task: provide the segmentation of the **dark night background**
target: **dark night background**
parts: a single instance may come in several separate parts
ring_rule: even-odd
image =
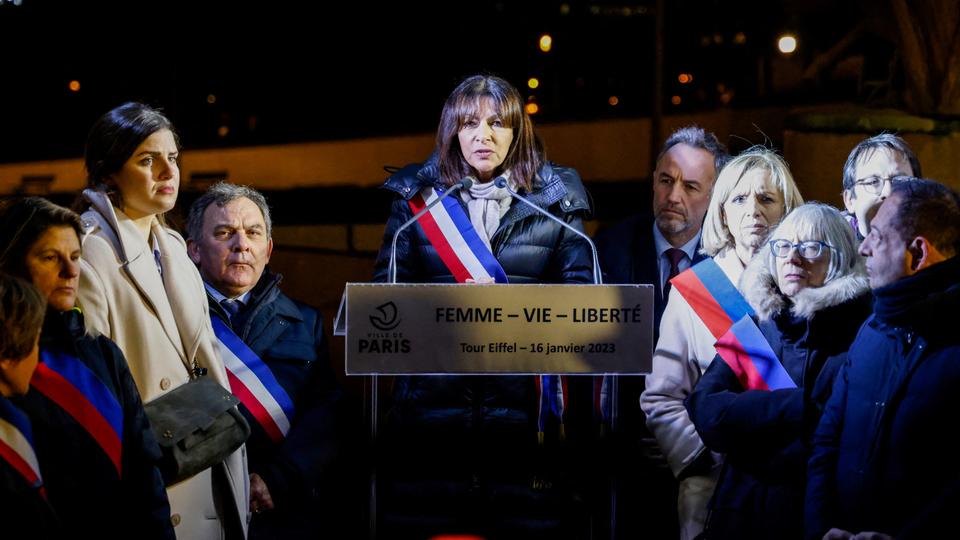
[[[81,156],[85,133],[96,117],[124,100],[142,100],[164,108],[178,126],[186,149],[352,138],[433,131],[444,98],[462,77],[479,71],[502,75],[528,93],[541,107],[534,122],[646,116],[652,112],[655,2],[622,3],[599,1],[512,1],[360,3],[216,2],[81,2],[74,0],[0,0],[0,163]],[[843,100],[868,102],[877,98],[863,79],[885,79],[894,48],[889,40],[867,36],[851,52],[867,52],[858,78],[834,76],[781,89],[771,87],[777,35],[786,31],[797,34],[800,45],[792,60],[802,66],[843,37],[873,5],[845,2],[677,0],[664,2],[664,110],[666,114],[727,107],[736,108]],[[553,35],[554,49],[545,54],[536,47],[542,33]],[[542,81],[537,91],[525,88],[529,76]],[[679,84],[678,73],[692,73],[693,83]],[[79,92],[67,88],[71,79],[80,82]],[[617,95],[615,107],[607,101]]]

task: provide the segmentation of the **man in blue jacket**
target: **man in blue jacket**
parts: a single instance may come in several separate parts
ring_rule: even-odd
[[[956,257],[960,240],[960,202],[956,193],[937,182],[899,176],[870,224],[870,230],[859,251],[867,258],[868,275],[875,297],[874,314],[864,323],[838,376],[816,432],[809,464],[805,514],[806,537],[813,539],[884,538],[933,538],[955,528],[953,514],[960,499],[960,473],[951,464],[950,454],[956,412],[960,409],[960,337],[955,321],[960,305],[960,257]]]
[[[319,517],[325,514],[322,495],[331,496],[329,485],[323,485],[338,448],[337,404],[340,394],[329,360],[322,319],[317,310],[287,297],[279,288],[281,276],[266,269],[273,248],[270,213],[264,196],[250,187],[221,183],[214,185],[191,206],[188,221],[188,250],[192,260],[197,264],[207,290],[212,323],[234,393],[241,401],[240,408],[253,430],[246,446],[249,452],[251,525],[250,538],[314,538],[325,526]]]

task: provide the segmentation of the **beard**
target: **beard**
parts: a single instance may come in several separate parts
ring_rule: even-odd
[[[673,235],[681,233],[689,229],[690,223],[686,217],[681,217],[676,214],[666,214],[662,212],[657,212],[655,219],[657,226],[664,235]]]

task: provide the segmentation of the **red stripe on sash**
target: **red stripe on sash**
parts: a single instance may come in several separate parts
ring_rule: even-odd
[[[1,440],[0,443],[0,458],[8,462],[32,487],[38,483],[39,479],[30,464],[25,461],[15,450]],[[47,497],[42,485],[40,485],[40,492],[42,496]]]
[[[232,392],[246,407],[274,442],[279,442],[283,440],[283,434],[269,413],[240,379],[227,369],[228,380]]]
[[[426,212],[418,219],[418,223],[423,229],[425,234],[437,252],[439,257],[451,272],[457,282],[463,283],[472,276],[460,260],[446,239],[430,212]],[[408,202],[412,210],[416,213],[426,206],[421,194],[419,193],[412,198]]]
[[[718,354],[736,375],[738,379],[746,390],[769,390],[768,386],[758,371],[751,356],[744,351],[744,347],[734,334],[728,333],[719,340],[716,346]]]
[[[31,380],[31,386],[58,405],[81,425],[92,436],[114,464],[119,477],[122,471],[121,455],[122,449],[121,442],[117,434],[101,413],[94,406],[76,387],[43,363],[39,363]]]
[[[718,339],[727,332],[733,323],[729,316],[709,292],[698,276],[692,269],[688,269],[672,279],[671,282],[674,289],[681,293],[692,309],[700,318],[713,336]]]

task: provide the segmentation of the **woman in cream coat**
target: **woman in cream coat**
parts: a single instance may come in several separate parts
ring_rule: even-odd
[[[138,103],[127,103],[103,115],[93,127],[87,140],[86,163],[90,188],[82,195],[89,208],[82,217],[88,232],[83,245],[79,299],[88,327],[110,337],[123,351],[145,404],[190,381],[191,369],[207,368],[207,374],[229,389],[225,368],[215,348],[204,288],[199,273],[188,257],[183,239],[163,223],[163,213],[174,207],[179,187],[178,144],[171,122],[156,110]],[[249,497],[245,451],[242,447],[221,464],[167,488],[177,538],[193,540],[245,538]]]
[[[702,531],[718,471],[718,457],[707,451],[684,407],[684,401],[717,353],[714,347],[716,339],[679,292],[675,288],[670,295],[661,321],[660,336],[654,354],[651,374],[646,377],[646,388],[640,399],[648,427],[654,435],[674,474],[680,480],[678,503],[681,538],[690,540]],[[730,160],[719,174],[705,219],[702,236],[702,252],[711,256],[732,284],[737,285],[746,265],[762,246],[768,234],[785,214],[803,202],[786,163],[773,150],[755,147]]]

